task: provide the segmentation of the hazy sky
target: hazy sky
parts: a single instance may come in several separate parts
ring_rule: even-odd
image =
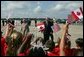
[[[63,18],[67,18],[67,15],[70,14],[71,11],[76,9],[80,7],[80,6],[83,7],[83,1],[1,1],[1,17],[4,18],[10,15],[10,17],[18,17],[16,18],[21,17],[50,17]]]

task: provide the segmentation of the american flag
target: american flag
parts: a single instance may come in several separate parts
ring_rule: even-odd
[[[60,27],[57,23],[54,23],[53,30],[54,32],[58,32],[61,28]]]

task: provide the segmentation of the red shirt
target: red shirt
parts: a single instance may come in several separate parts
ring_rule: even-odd
[[[27,56],[29,53],[29,49],[26,49],[25,52],[19,54],[16,56]]]
[[[16,56],[25,56],[25,54],[23,53],[21,53]]]
[[[53,51],[58,57],[60,54],[60,48],[59,47],[55,47],[53,50]]]
[[[59,47],[55,47],[53,50],[53,51],[47,53],[48,56],[59,56],[60,48]]]
[[[60,56],[60,48],[59,47],[55,47],[52,52],[47,53],[48,56]],[[65,49],[64,52],[65,52],[65,56],[74,56],[76,54],[74,53],[76,49]]]
[[[5,56],[7,51],[7,45],[5,40],[6,39],[2,37],[1,40],[1,56]]]
[[[76,49],[68,49],[64,50],[65,52],[65,56],[74,56],[74,50]]]
[[[47,53],[48,56],[57,56],[57,55],[51,52]]]

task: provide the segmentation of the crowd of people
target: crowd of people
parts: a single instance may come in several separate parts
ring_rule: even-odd
[[[35,39],[34,34],[31,34],[29,28],[30,25],[29,24],[28,19],[27,22],[24,18],[21,22],[21,26],[22,24],[21,31],[21,32],[18,31],[13,28],[15,28],[14,24],[13,24],[10,22],[7,23],[6,28],[5,35],[2,36],[2,31],[1,34],[1,55],[4,56],[83,56],[83,38],[77,38],[75,42],[76,44],[76,48],[71,48],[71,42],[69,38],[67,37],[72,35],[70,35],[68,29],[69,31],[69,25],[68,23],[64,24],[62,28],[60,29],[64,30],[62,32],[62,37],[59,37],[57,41],[58,42],[54,42],[53,31],[51,27],[52,25],[53,27],[53,22],[49,21],[49,20],[47,17],[44,22],[43,20],[44,26],[45,24],[45,29],[40,32],[42,32],[44,37],[43,38],[39,36],[40,37],[36,38]],[[35,21],[35,25],[37,22],[38,21]],[[36,25],[34,26],[36,27]],[[52,39],[49,39],[50,38]]]

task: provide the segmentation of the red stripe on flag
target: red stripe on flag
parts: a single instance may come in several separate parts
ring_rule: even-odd
[[[69,14],[68,17],[67,21],[70,25],[74,20],[72,16],[72,15]]]
[[[74,12],[75,11],[70,12],[72,13],[72,17],[73,16],[75,21],[79,20],[79,19]]]
[[[43,21],[42,23],[35,24],[38,26],[43,25],[44,25]]]

